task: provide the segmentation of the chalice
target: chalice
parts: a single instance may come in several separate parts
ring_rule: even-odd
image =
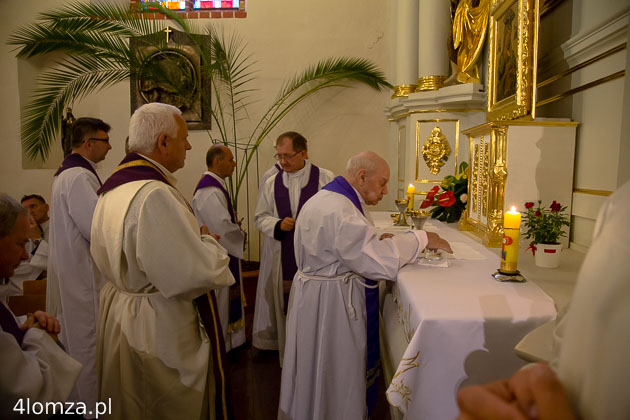
[[[406,211],[408,203],[408,199],[396,199],[395,202],[397,207],[400,212],[400,216],[398,222],[394,225],[399,226],[409,226],[406,221],[405,211]]]
[[[411,218],[414,225],[415,229],[422,230],[423,226],[426,221],[430,216],[430,212],[429,211],[421,210],[410,211]]]

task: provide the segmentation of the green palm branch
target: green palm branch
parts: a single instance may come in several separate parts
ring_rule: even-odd
[[[32,159],[39,157],[46,159],[50,151],[50,147],[59,132],[64,109],[76,101],[129,78],[142,64],[143,58],[129,47],[128,39],[132,37],[153,36],[150,42],[162,50],[167,47],[162,31],[166,26],[164,21],[144,19],[128,7],[120,5],[100,3],[96,4],[73,2],[56,11],[42,13],[37,22],[17,29],[8,40],[8,44],[18,46],[17,58],[30,58],[48,53],[59,52],[65,53],[65,57],[53,68],[45,72],[39,77],[30,101],[23,110],[21,136],[27,155]],[[183,30],[187,27],[187,23],[173,15],[171,11],[165,10]]]
[[[223,30],[210,25],[203,29],[210,38],[209,46],[197,34],[201,32],[191,23],[179,17],[170,10],[160,7],[158,11],[168,16],[169,21],[146,19],[142,13],[119,4],[72,2],[60,9],[41,14],[36,22],[17,29],[8,40],[8,44],[17,46],[17,57],[26,59],[48,53],[61,52],[66,55],[55,67],[40,76],[37,87],[22,114],[22,141],[28,156],[46,158],[60,128],[63,110],[74,102],[131,77],[142,67],[144,58],[129,46],[129,37],[139,37],[159,49],[168,49],[163,31],[168,24],[187,34],[191,40],[198,42],[203,72],[209,76],[212,98],[209,91],[202,91],[203,100],[218,134],[208,133],[213,143],[222,143],[234,148],[236,157],[238,148],[244,148],[245,152],[237,163],[235,184],[231,179],[228,185],[235,209],[239,192],[246,177],[249,164],[260,144],[287,114],[304,99],[323,89],[331,87],[349,87],[358,83],[378,90],[392,87],[378,68],[367,59],[347,58],[330,58],[322,60],[299,73],[286,82],[250,132],[244,135],[239,132],[240,122],[253,119],[247,108],[255,101],[255,62],[242,39],[235,33],[228,34]]]

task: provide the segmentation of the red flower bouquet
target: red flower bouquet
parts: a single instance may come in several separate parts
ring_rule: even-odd
[[[465,171],[468,166],[467,162],[462,162],[459,167],[459,173],[455,176],[450,175],[445,177],[440,186],[434,186],[427,194],[424,200],[421,202],[420,209],[425,209],[434,206],[430,211],[433,218],[450,223],[458,220],[465,208],[467,200],[467,195],[468,179]],[[440,187],[442,191],[440,194]]]

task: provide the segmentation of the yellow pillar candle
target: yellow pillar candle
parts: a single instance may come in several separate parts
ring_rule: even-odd
[[[407,189],[408,203],[407,209],[412,211],[414,208],[414,199],[415,187],[413,184],[409,184]]]
[[[518,248],[521,219],[521,215],[513,205],[510,210],[504,214],[504,233],[502,242],[501,265],[499,271],[508,274],[513,274],[517,273]]]

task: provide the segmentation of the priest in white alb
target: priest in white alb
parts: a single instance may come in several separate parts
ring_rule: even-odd
[[[389,168],[385,160],[372,152],[364,152],[348,160],[345,177],[338,176],[306,203],[296,224],[295,247],[298,270],[293,281],[287,320],[287,335],[282,376],[278,419],[364,419],[370,416],[378,398],[378,378],[380,370],[378,319],[378,280],[395,281],[400,268],[414,261],[425,247],[452,252],[449,244],[434,233],[416,230],[393,236],[386,234],[379,236],[365,205],[376,205],[387,192]]]
[[[60,339],[69,354],[84,366],[70,399],[93,407],[97,400],[98,384],[96,362],[96,332],[98,313],[99,292],[103,282],[90,257],[90,232],[93,214],[97,199],[96,191],[102,184],[94,166],[104,159],[111,147],[108,133],[111,127],[101,120],[94,118],[79,118],[73,123],[71,144],[72,152],[64,160],[54,176],[51,195],[46,304],[47,311],[59,320],[62,326]]]
[[[234,281],[228,266],[229,260],[227,252],[209,233],[206,226],[200,228],[187,201],[175,186],[176,180],[173,173],[184,166],[187,149],[191,150],[186,123],[179,110],[171,105],[150,102],[136,110],[130,120],[129,143],[130,151],[99,191],[100,197],[95,210],[92,232],[91,252],[95,262],[107,281],[101,292],[98,334],[100,389],[100,400],[111,398],[113,411],[108,419],[224,419],[229,417],[229,387],[226,383],[225,351],[214,296],[211,290],[231,285]]]
[[[293,241],[294,225],[305,202],[324,186],[334,178],[331,171],[315,166],[308,161],[307,140],[298,132],[287,132],[280,135],[276,142],[276,157],[281,167],[278,173],[269,177],[259,194],[255,215],[255,223],[260,232],[272,239],[263,243],[255,308],[253,331],[253,346],[266,350],[279,350],[280,362],[282,364],[285,336],[286,311],[290,286],[296,271],[295,256]]]
[[[220,319],[224,337],[226,351],[244,344],[246,340],[242,282],[241,262],[243,255],[246,235],[239,225],[226,184],[225,179],[231,176],[236,165],[232,152],[229,148],[221,144],[217,144],[210,147],[206,155],[206,163],[208,170],[202,176],[194,193],[192,205],[195,216],[200,225],[206,225],[211,233],[219,235],[219,242],[228,252],[230,260],[229,267],[236,282],[231,286],[215,290]]]

